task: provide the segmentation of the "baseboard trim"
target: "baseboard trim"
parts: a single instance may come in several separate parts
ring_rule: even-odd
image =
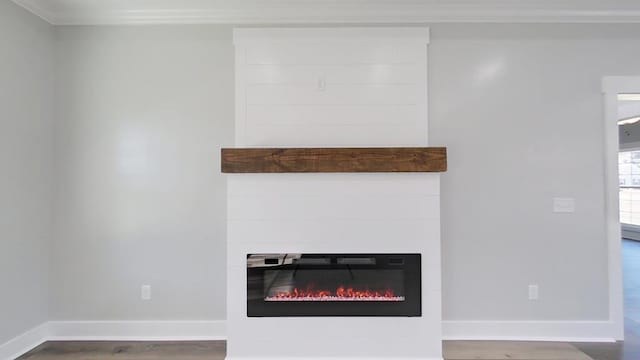
[[[545,341],[568,342],[615,342],[615,324],[610,321],[443,321],[443,340],[493,340],[516,341]]]
[[[226,320],[217,321],[48,321],[48,335],[47,340],[77,340],[146,341],[211,340],[226,340]],[[615,325],[609,321],[443,321],[443,340],[497,340],[520,341],[553,341],[576,342],[615,342]]]
[[[0,359],[13,360],[46,341],[183,341],[226,340],[226,320],[218,321],[52,321],[44,323],[5,343],[0,346]],[[443,321],[443,340],[492,340],[515,341],[551,341],[574,342],[615,342],[615,323],[608,321]]]
[[[219,321],[49,321],[49,327],[50,335],[48,340],[57,341],[71,340],[82,341],[186,341],[221,340],[226,339],[226,321]]]
[[[389,360],[444,360],[440,357],[431,357],[427,358],[423,357],[397,357],[399,358],[387,357],[382,358],[380,357],[239,357],[227,356],[224,360],[378,360],[382,359]]]
[[[26,353],[36,347],[40,345],[47,340],[49,334],[48,331],[48,323],[44,323],[16,337],[1,345],[0,346],[0,359],[12,360]]]
[[[48,321],[34,328],[0,346],[0,360],[12,360],[24,354],[47,341],[189,341],[226,340],[226,321]]]

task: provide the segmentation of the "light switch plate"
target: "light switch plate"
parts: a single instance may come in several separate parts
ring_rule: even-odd
[[[151,298],[151,286],[149,285],[142,285],[141,290],[141,299],[144,300],[150,300]]]
[[[566,198],[556,197],[554,198],[553,199],[553,211],[556,213],[571,213],[575,212],[575,199],[573,198]]]

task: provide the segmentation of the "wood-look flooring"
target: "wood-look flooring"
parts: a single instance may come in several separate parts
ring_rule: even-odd
[[[616,343],[570,343],[528,342],[475,341],[445,341],[443,348],[445,360],[640,360],[640,242],[625,240],[623,244],[624,254],[623,258],[625,295],[625,341]],[[223,341],[203,341],[201,342],[47,342],[19,358],[19,360],[102,360],[106,359],[125,360],[224,360],[227,344]]]
[[[221,360],[225,359],[226,349],[226,341],[169,342],[108,342],[86,341],[84,342],[47,342],[19,358],[21,360],[102,360],[106,359],[131,360]]]
[[[201,342],[47,342],[18,359],[23,360],[101,360],[105,359],[128,360],[223,360],[226,352],[226,345],[224,341],[203,341]],[[446,360],[470,360],[474,359],[499,360],[591,360],[593,359],[570,344],[564,343],[516,342],[450,341],[444,344],[444,356]]]

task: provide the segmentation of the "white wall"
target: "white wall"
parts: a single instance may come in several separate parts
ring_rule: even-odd
[[[0,210],[0,345],[47,320],[48,259],[49,241],[51,226],[51,191],[50,187],[52,154],[52,29],[48,24],[9,1],[0,1]]]
[[[219,171],[219,151],[223,144],[230,145],[233,141],[233,52],[230,28],[175,26],[151,27],[85,27],[56,29],[56,50],[57,90],[55,236],[52,248],[51,319],[110,320],[180,320],[223,319],[225,315],[225,231],[226,185]],[[152,285],[152,301],[141,301],[140,287],[144,284]]]
[[[451,320],[603,320],[608,318],[607,249],[604,224],[603,144],[601,79],[606,75],[640,74],[640,64],[634,60],[640,53],[640,27],[633,25],[441,25],[433,27],[430,53],[430,144],[449,146],[449,170],[442,178],[442,202],[444,319]],[[555,196],[575,197],[577,210],[572,214],[553,214],[551,198]],[[540,300],[532,302],[527,299],[527,284],[540,284]]]
[[[607,245],[605,240],[601,78],[606,75],[640,75],[640,25],[520,25],[440,24],[432,26],[429,56],[429,144],[449,146],[449,171],[442,176],[443,303],[445,320],[607,320]],[[198,26],[74,28],[62,27],[57,30],[60,107],[58,111],[57,215],[53,257],[52,315],[56,319],[221,319],[224,315],[224,183],[218,167],[218,147],[233,143],[233,51],[230,27]],[[575,197],[578,210],[572,214],[552,214],[553,196]],[[155,298],[149,303],[139,302],[139,285],[151,282]],[[527,284],[540,284],[540,300],[532,302],[527,299]]]

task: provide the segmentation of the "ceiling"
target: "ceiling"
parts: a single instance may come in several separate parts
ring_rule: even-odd
[[[12,0],[53,24],[60,25],[105,24],[147,24],[192,23],[259,24],[282,23],[297,24],[306,23],[401,23],[448,22],[517,22],[640,23],[640,1],[636,0]]]

